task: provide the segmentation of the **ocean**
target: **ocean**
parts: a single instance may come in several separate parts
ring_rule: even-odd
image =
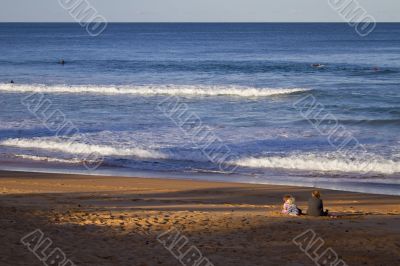
[[[380,23],[368,37],[361,37],[345,23],[164,23],[111,23],[99,37],[90,37],[79,24],[35,23],[0,23],[0,169],[132,175],[171,177],[267,184],[285,184],[387,194],[400,195],[400,23]]]

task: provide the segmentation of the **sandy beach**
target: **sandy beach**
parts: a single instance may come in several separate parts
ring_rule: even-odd
[[[400,197],[322,190],[326,208],[336,214],[338,218],[287,217],[280,214],[282,196],[287,193],[293,194],[297,199],[299,207],[306,210],[306,203],[312,188],[171,180],[136,178],[12,172],[0,172],[0,189],[1,193],[0,210],[0,232],[1,238],[0,265],[44,265],[20,239],[37,229],[52,241],[52,246],[43,252],[47,254],[56,247],[60,248],[67,258],[76,265],[195,265],[189,261],[181,263],[165,245],[164,238],[170,232],[177,232],[189,241],[184,248],[196,247],[204,259],[202,265],[315,265],[314,261],[293,242],[294,238],[310,229],[323,240],[323,246],[314,252],[320,254],[328,248],[332,248],[341,260],[348,265],[396,265],[400,263]]]

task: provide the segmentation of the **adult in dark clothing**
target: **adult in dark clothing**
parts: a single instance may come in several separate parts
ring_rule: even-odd
[[[308,201],[308,209],[307,214],[311,216],[327,216],[328,214],[328,210],[324,211],[323,206],[323,202],[320,198],[320,196],[321,196],[319,191],[314,191],[312,192],[312,196]]]

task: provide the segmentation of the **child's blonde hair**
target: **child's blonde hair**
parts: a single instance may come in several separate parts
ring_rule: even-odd
[[[289,196],[291,197],[287,199],[287,203],[292,204],[296,203],[295,202],[295,198],[291,196]]]
[[[283,198],[284,203],[285,202],[289,199],[293,197],[292,196],[287,194],[287,196],[286,194]]]

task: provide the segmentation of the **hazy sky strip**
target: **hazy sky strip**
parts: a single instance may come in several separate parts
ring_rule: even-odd
[[[102,15],[110,22],[343,22],[341,16],[329,6],[328,0],[81,0],[88,1]],[[70,22],[74,21],[67,11],[62,8],[57,0],[0,0],[0,22]],[[400,0],[357,0],[366,11],[378,21],[389,22],[400,22]]]

